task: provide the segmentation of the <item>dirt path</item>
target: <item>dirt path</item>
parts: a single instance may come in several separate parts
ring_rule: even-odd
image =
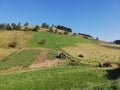
[[[51,60],[47,59],[46,54],[47,56],[48,50],[46,49],[44,50],[42,50],[40,54],[35,61],[36,62],[32,62],[34,63],[28,68],[32,69],[36,69],[46,67],[52,67],[60,65],[62,63],[61,60],[55,59],[56,60]]]

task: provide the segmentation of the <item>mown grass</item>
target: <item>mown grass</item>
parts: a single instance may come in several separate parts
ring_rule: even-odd
[[[32,71],[22,72],[8,73],[4,73],[0,74],[0,89],[3,90],[119,90],[120,88],[120,81],[119,77],[117,80],[111,80],[111,81],[107,78],[108,72],[107,74],[106,70],[99,69],[95,67],[87,66],[62,66],[64,67],[59,67],[55,68],[45,69]]]
[[[54,60],[58,54],[59,53],[55,50],[49,50],[47,54],[47,58],[51,60]]]
[[[93,42],[83,38],[79,37],[70,36],[66,35],[62,35],[56,34],[45,32],[36,32],[33,38],[32,38],[28,41],[28,45],[33,47],[37,47],[50,48],[56,48],[60,49],[60,48],[68,46],[72,46],[76,44],[77,43],[93,43]],[[42,40],[45,40],[47,42],[44,44],[40,44],[38,43]]]
[[[90,44],[79,44],[75,47],[72,46],[63,48],[63,50],[67,52],[69,54],[78,59],[81,59],[81,62],[89,64],[98,65],[98,63],[110,62],[114,64],[119,64],[120,58],[120,50],[115,49],[111,48],[107,48],[102,46]],[[78,57],[79,53],[80,54],[81,54],[85,57],[83,58]]]
[[[36,58],[39,54],[40,52],[40,50],[34,49],[24,49],[22,50],[21,50],[17,52],[16,53],[11,55],[0,61],[0,69],[6,69],[14,67],[19,67],[17,66],[22,67],[28,67],[30,64],[31,66],[31,64]]]

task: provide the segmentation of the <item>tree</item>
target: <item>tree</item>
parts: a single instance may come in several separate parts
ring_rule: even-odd
[[[12,23],[11,26],[13,30],[17,30],[17,25],[14,23]]]
[[[59,33],[58,32],[57,28],[56,30],[55,28],[55,34]]]
[[[39,30],[39,25],[36,25],[34,29],[32,30],[36,32]]]
[[[73,36],[76,36],[78,34],[74,33],[73,32]]]
[[[27,21],[24,25],[24,26],[28,26],[29,24]]]
[[[19,22],[17,26],[17,30],[21,30],[21,23]]]
[[[53,27],[50,27],[49,30],[49,32],[54,32]]]
[[[96,36],[96,40],[99,40],[98,36],[97,38]]]
[[[42,26],[42,28],[47,28],[48,30],[49,26],[47,23],[43,23]]]
[[[64,34],[67,35],[70,33],[67,31],[65,31]]]
[[[29,23],[27,22],[23,25],[25,26],[25,30],[28,30],[28,27]]]
[[[6,24],[4,23],[5,24],[0,24],[0,30],[5,30],[6,28]]]
[[[6,26],[6,30],[12,30],[12,28],[10,24],[7,24]]]

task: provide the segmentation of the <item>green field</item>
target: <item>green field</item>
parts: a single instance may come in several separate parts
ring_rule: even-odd
[[[11,55],[0,61],[0,69],[6,69],[14,67],[27,67],[33,63],[33,62],[40,53],[40,50],[38,49],[24,49],[22,50],[21,50],[17,52],[16,53]]]
[[[120,72],[118,72],[120,69],[107,70],[89,66],[84,66],[80,65],[82,66],[66,66],[54,68],[48,69],[34,70],[32,71],[22,72],[4,73],[0,74],[0,89],[3,90],[120,90]]]
[[[90,43],[94,43],[92,41],[79,37],[65,35],[53,34],[54,33],[40,32],[36,32],[34,36],[33,35],[33,39],[32,37],[28,42],[28,46],[36,47],[51,48],[58,48],[58,49],[68,46],[72,46],[76,44],[77,43],[88,43],[86,44]],[[42,40],[45,40],[47,42],[44,44],[39,44],[38,42]]]

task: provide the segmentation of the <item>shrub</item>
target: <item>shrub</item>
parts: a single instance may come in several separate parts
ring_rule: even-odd
[[[45,44],[46,43],[46,39],[45,41],[44,39],[40,41],[39,44]]]
[[[58,33],[61,35],[64,33],[60,32]]]
[[[15,48],[17,45],[17,41],[12,41],[14,42],[11,42],[8,46],[12,48]]]
[[[71,59],[69,63],[69,65],[79,65],[80,63],[80,61],[78,60]]]

